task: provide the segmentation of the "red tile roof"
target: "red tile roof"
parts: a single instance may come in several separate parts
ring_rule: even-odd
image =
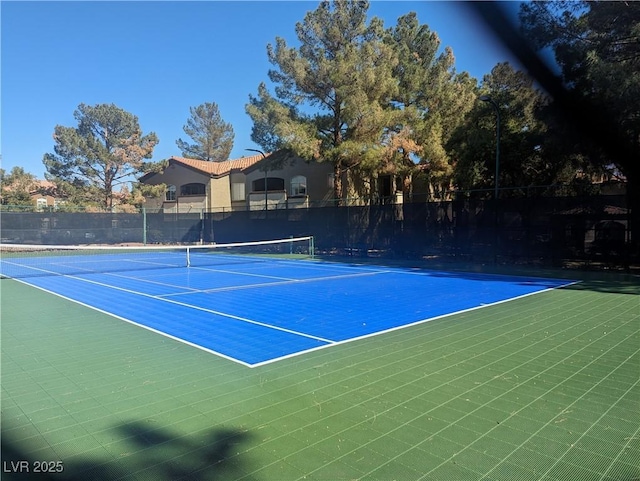
[[[28,187],[30,194],[36,194],[45,191],[52,191],[56,188],[55,184],[47,180],[41,180],[35,179]],[[5,185],[5,190],[10,192],[14,190],[16,186],[14,185]]]
[[[228,174],[234,170],[243,170],[254,165],[263,159],[263,157],[260,153],[256,155],[250,156],[219,162],[204,161],[195,159],[172,156],[169,160],[186,166],[206,174],[216,176],[220,176]],[[264,155],[268,156],[271,154],[266,154]]]

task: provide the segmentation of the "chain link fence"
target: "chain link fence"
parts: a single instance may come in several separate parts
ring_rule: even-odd
[[[638,263],[637,239],[632,239],[629,209],[625,195],[516,198],[495,200],[465,199],[436,202],[416,202],[399,204],[355,205],[268,210],[182,213],[144,210],[137,213],[41,212],[4,211],[1,216],[0,233],[3,243],[60,244],[184,244],[237,242],[314,235],[317,254],[329,255],[406,258],[434,257],[475,262],[528,263],[559,265],[574,262],[627,266]]]

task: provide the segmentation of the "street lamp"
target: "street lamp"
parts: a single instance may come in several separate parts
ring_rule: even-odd
[[[479,97],[479,101],[480,100],[491,104],[495,110],[497,119],[496,126],[496,156],[495,169],[494,198],[498,200],[499,182],[499,174],[500,152],[500,110],[498,105],[491,97],[486,95],[483,95]]]
[[[268,167],[265,161],[264,170],[265,173],[264,177],[264,181],[265,203],[265,217],[267,212],[268,206],[268,200],[267,179]],[[246,151],[250,151],[255,152],[261,154],[263,160],[267,158],[266,157],[265,153],[260,150],[256,149],[251,149],[247,148]]]

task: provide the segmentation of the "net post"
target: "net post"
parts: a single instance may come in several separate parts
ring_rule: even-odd
[[[314,236],[310,236],[309,239],[309,251],[311,259],[315,259],[315,249]]]
[[[188,245],[186,248],[186,267],[190,267],[191,266],[190,259],[190,248]]]

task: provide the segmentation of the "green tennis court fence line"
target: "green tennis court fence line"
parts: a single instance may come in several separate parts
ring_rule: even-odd
[[[538,198],[470,199],[442,202],[411,202],[402,204],[366,205],[282,210],[258,211],[201,212],[191,213],[160,211],[150,207],[143,213],[49,213],[3,212],[0,216],[1,242],[12,243],[54,245],[60,244],[163,245],[207,244],[314,235],[314,250],[325,255],[351,255],[354,251],[388,257],[454,256],[484,262],[490,260],[511,263],[531,262],[553,265],[569,262],[605,262],[617,268],[637,265],[638,239],[634,231],[635,222],[627,195],[604,195],[603,196]]]

